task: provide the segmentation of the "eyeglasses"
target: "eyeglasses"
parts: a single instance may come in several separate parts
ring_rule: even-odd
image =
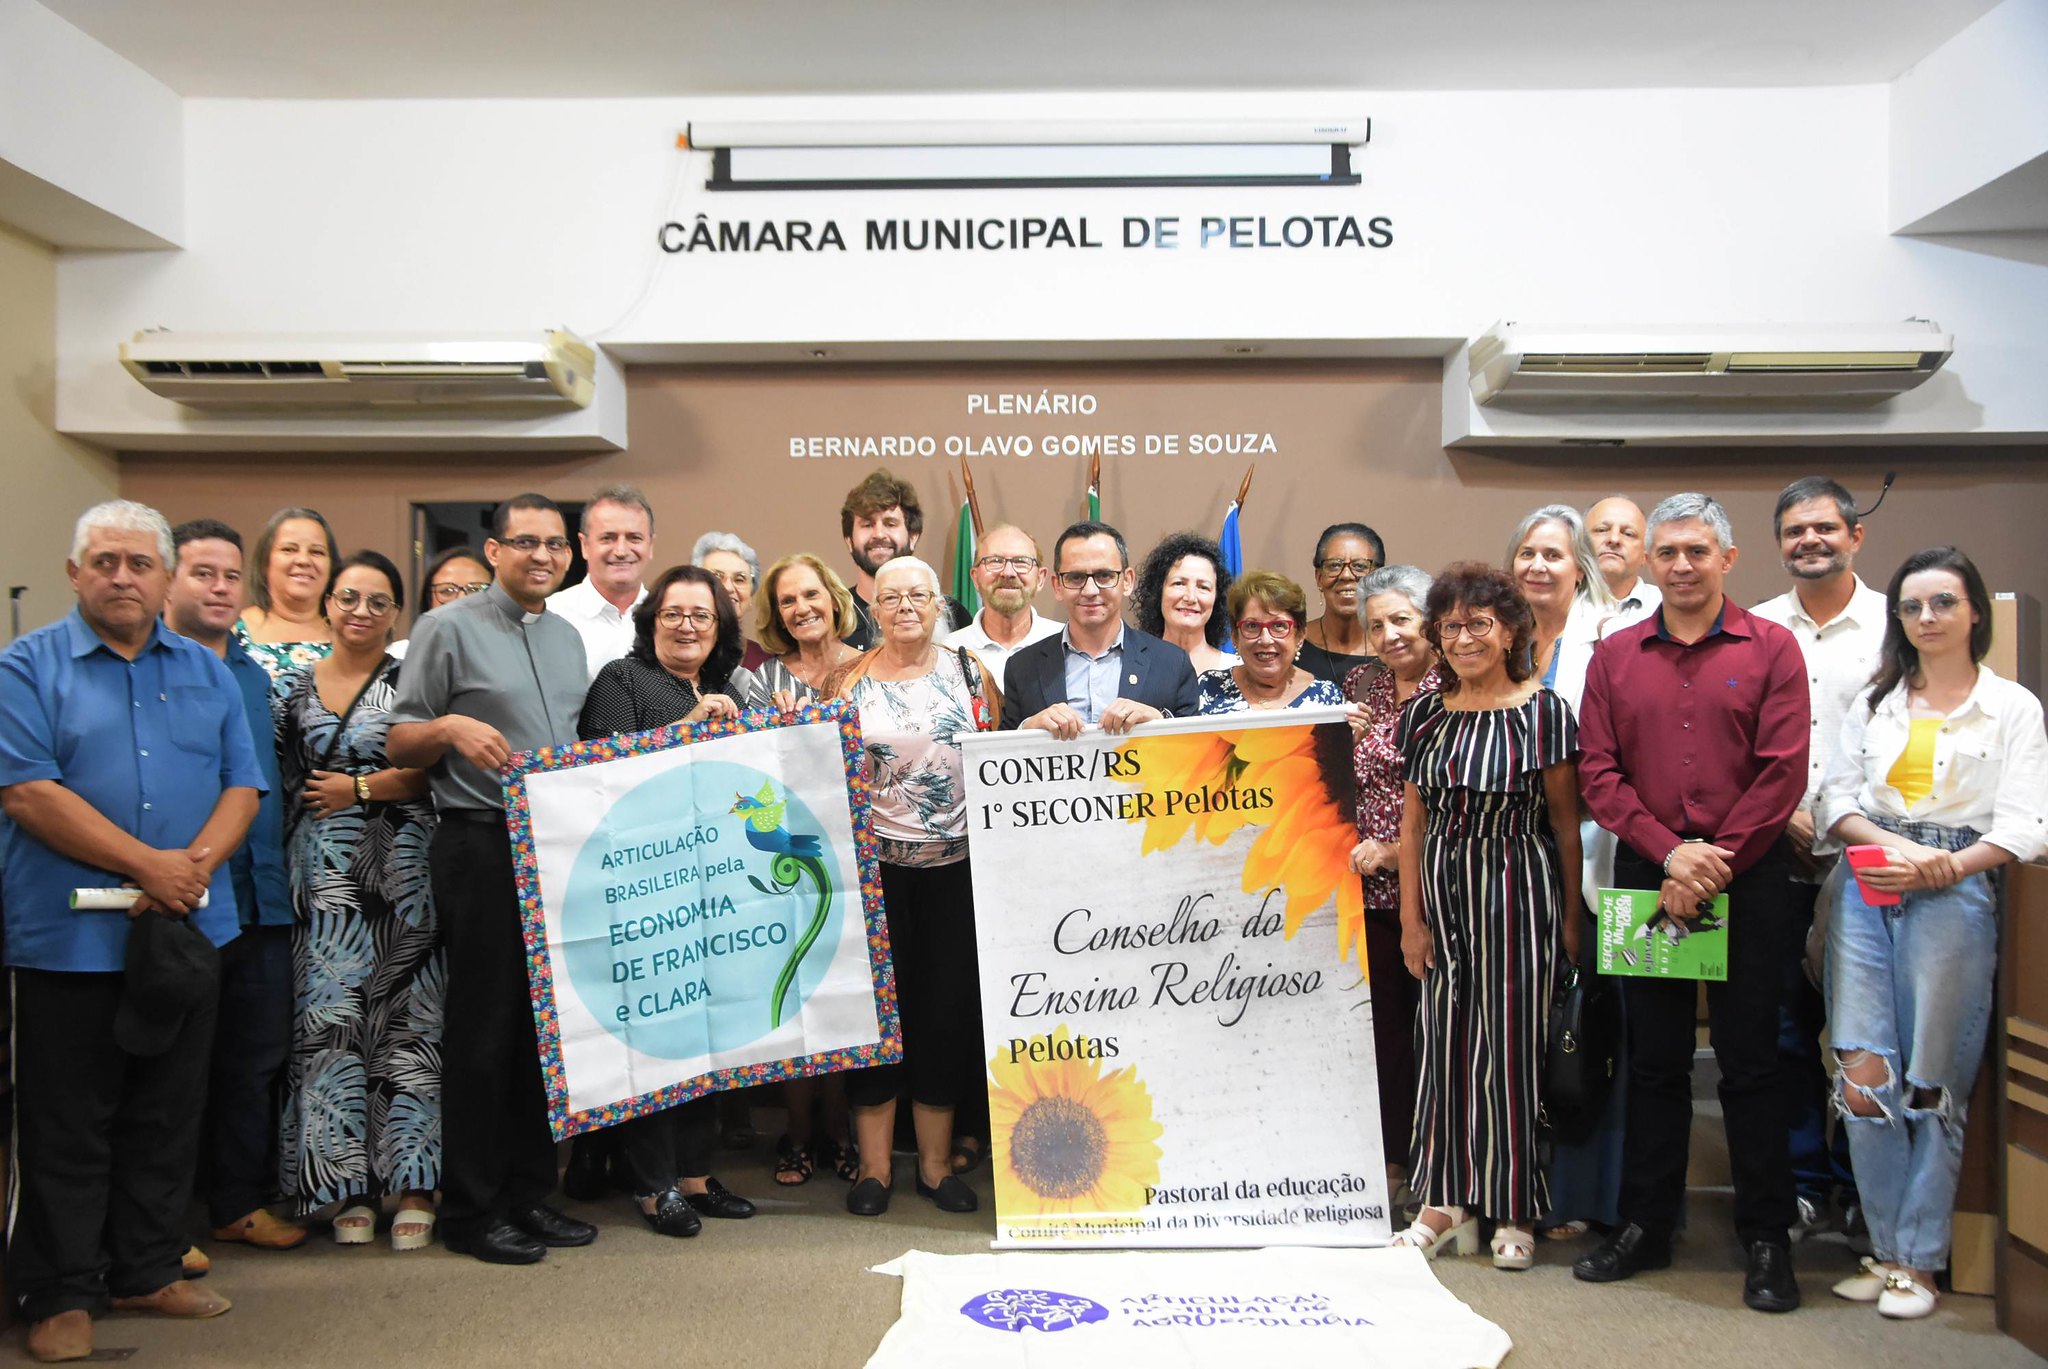
[[[1451,620],[1440,621],[1437,625],[1440,639],[1448,641],[1461,634],[1474,639],[1486,636],[1495,628],[1497,620],[1491,617],[1481,615],[1462,622]]]
[[[353,612],[360,608],[373,617],[381,617],[392,612],[396,605],[395,600],[390,595],[379,592],[373,592],[366,595],[352,588],[345,588],[334,591],[333,596],[334,603],[345,612]]]
[[[1938,618],[1945,618],[1957,612],[1962,605],[1962,599],[1953,593],[1944,592],[1933,595],[1925,601],[1907,598],[1899,600],[1894,613],[1899,619],[1908,621],[1918,619],[1926,610]]]
[[[1363,578],[1380,568],[1378,561],[1368,558],[1351,559],[1329,558],[1315,563],[1319,573],[1335,578],[1347,573],[1356,578]]]
[[[489,588],[489,582],[477,582],[475,583],[445,583],[432,585],[429,592],[432,599],[438,603],[449,603],[457,599],[485,591]]]
[[[507,546],[523,555],[530,555],[543,548],[551,555],[559,556],[568,553],[571,544],[566,537],[539,538],[529,535],[500,540],[500,545]]]
[[[700,630],[711,627],[716,621],[716,613],[703,609],[685,610],[671,607],[660,610],[656,615],[656,620],[661,626],[672,629],[676,628],[687,622]]]
[[[1061,586],[1071,592],[1078,592],[1091,583],[1098,589],[1107,589],[1118,581],[1124,573],[1122,569],[1098,569],[1091,571],[1064,571],[1057,574],[1056,579]]]
[[[748,588],[753,583],[751,574],[747,571],[728,572],[714,570],[710,573],[728,588]]]
[[[878,594],[874,602],[877,607],[885,611],[892,612],[906,603],[915,609],[921,611],[931,605],[937,597],[929,590],[917,590],[908,592],[891,591]]]
[[[997,573],[1007,570],[1022,574],[1027,574],[1037,569],[1040,563],[1035,556],[1005,556],[989,555],[981,558],[975,562],[975,568],[992,573]]]
[[[1291,619],[1282,618],[1270,620],[1244,619],[1234,624],[1234,635],[1240,641],[1249,641],[1262,637],[1268,637],[1276,641],[1286,641],[1294,632],[1297,624]]]

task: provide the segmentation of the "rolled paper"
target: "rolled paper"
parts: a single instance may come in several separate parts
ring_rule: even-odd
[[[72,910],[129,910],[142,894],[141,889],[124,887],[88,887],[72,889],[68,903]],[[203,892],[196,908],[204,909],[209,905],[210,892]]]

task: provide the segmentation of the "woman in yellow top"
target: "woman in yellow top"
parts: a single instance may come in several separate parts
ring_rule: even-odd
[[[1924,1318],[1935,1307],[1934,1275],[1948,1260],[1952,1211],[1963,1149],[1964,1108],[1982,1057],[1992,1006],[1997,949],[1996,870],[2008,862],[2031,859],[2048,846],[2048,740],[2038,699],[1980,665],[1991,638],[1990,601],[1981,577],[1966,555],[1942,546],[1911,555],[1889,583],[1889,617],[1877,675],[1844,719],[1840,748],[1822,787],[1817,825],[1843,844],[1887,847],[1889,862],[1855,871],[1840,867],[1831,880],[1826,975],[1830,1043],[1840,1059],[1835,1102],[1845,1121],[1874,1256],[1833,1291],[1894,1318]]]

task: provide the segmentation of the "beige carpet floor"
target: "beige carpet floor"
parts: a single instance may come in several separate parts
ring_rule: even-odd
[[[681,1242],[656,1236],[618,1201],[564,1207],[603,1226],[594,1247],[555,1252],[539,1267],[489,1267],[439,1248],[397,1256],[386,1246],[339,1248],[322,1235],[296,1252],[269,1253],[213,1244],[211,1286],[235,1299],[234,1311],[210,1323],[178,1323],[118,1314],[96,1324],[101,1351],[133,1349],[135,1364],[170,1369],[287,1369],[292,1366],[399,1365],[521,1369],[532,1365],[860,1367],[896,1317],[899,1284],[864,1270],[914,1247],[948,1254],[985,1251],[991,1227],[988,1169],[974,1175],[983,1213],[948,1217],[909,1191],[909,1160],[899,1161],[903,1183],[886,1217],[860,1221],[843,1213],[844,1183],[824,1174],[794,1191],[772,1186],[766,1149],[726,1159],[720,1177],[764,1209],[753,1221],[708,1223],[702,1236]],[[1497,1273],[1483,1258],[1437,1262],[1445,1285],[1514,1338],[1511,1369],[1845,1366],[1868,1369],[2017,1369],[2044,1364],[1996,1331],[1991,1300],[1951,1295],[1928,1322],[1898,1325],[1828,1295],[1828,1285],[1856,1265],[1837,1237],[1804,1244],[1796,1257],[1806,1306],[1794,1314],[1767,1317],[1741,1307],[1738,1254],[1728,1230],[1729,1198],[1719,1187],[1718,1119],[1700,1119],[1690,1230],[1675,1268],[1608,1288],[1577,1284],[1568,1269],[1584,1243],[1544,1243],[1537,1268],[1524,1274]]]

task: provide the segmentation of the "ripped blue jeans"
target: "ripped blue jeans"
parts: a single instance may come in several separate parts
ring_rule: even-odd
[[[1976,874],[1947,889],[1905,893],[1897,906],[1872,907],[1842,863],[1822,896],[1832,901],[1826,964],[1829,1041],[1838,1056],[1868,1051],[1883,1061],[1884,1082],[1866,1091],[1838,1072],[1833,1101],[1848,1130],[1854,1169],[1875,1255],[1880,1261],[1935,1271],[1947,1262],[1968,1101],[1982,1057],[1993,1006],[1997,942],[1997,892],[1991,875]],[[1846,1089],[1876,1102],[1882,1115],[1867,1118],[1849,1111]],[[1911,839],[1956,850],[1961,837],[1937,842],[1930,832],[1912,831]]]

